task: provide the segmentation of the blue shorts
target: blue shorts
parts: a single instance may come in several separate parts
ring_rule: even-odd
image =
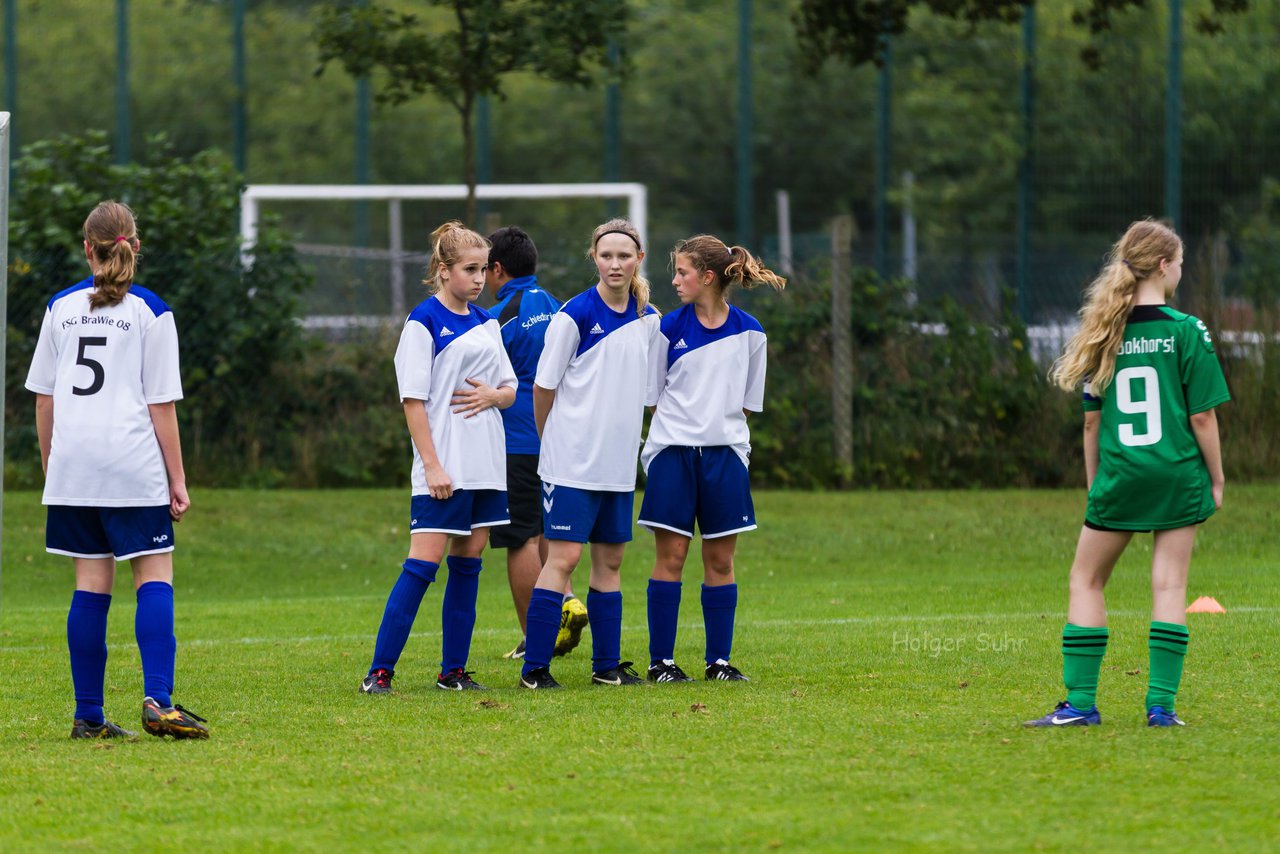
[[[582,489],[542,482],[543,525],[544,539],[583,543],[626,543],[632,540],[634,491],[620,492]]]
[[[472,490],[458,489],[447,499],[436,499],[428,495],[413,495],[411,501],[410,533],[443,533],[452,536],[468,536],[473,529],[508,524],[509,520],[506,490]]]
[[[755,529],[756,523],[747,467],[730,446],[714,446],[705,448],[669,447],[661,451],[649,464],[646,486],[638,524],[650,529],[665,529],[693,538],[695,521],[703,539],[717,538]]]
[[[125,560],[143,555],[174,551],[175,542],[173,525],[169,505],[142,507],[96,507],[49,505],[47,509],[46,552],[78,558]]]

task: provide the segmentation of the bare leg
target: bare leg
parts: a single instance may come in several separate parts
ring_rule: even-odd
[[[1082,527],[1073,564],[1070,571],[1068,621],[1072,625],[1087,627],[1100,627],[1106,625],[1106,611],[1103,591],[1119,558],[1132,537],[1130,532],[1099,531],[1086,527]]]
[[[1153,598],[1152,619],[1156,621],[1186,625],[1186,593],[1189,565],[1197,527],[1193,525],[1176,529],[1156,532],[1152,568],[1152,584]]]
[[[702,556],[704,567],[704,583],[709,587],[721,586],[735,583],[733,560],[736,548],[737,534],[702,540]]]
[[[523,635],[527,631],[526,621],[529,602],[532,591],[541,573],[544,561],[540,555],[541,535],[525,541],[523,545],[507,550],[507,564],[508,578],[514,605]]]
[[[682,534],[663,529],[655,529],[656,560],[652,576],[656,581],[681,582],[683,569],[692,540]]]
[[[114,558],[73,558],[76,580],[76,589],[99,594],[111,594],[115,576],[116,562]]]

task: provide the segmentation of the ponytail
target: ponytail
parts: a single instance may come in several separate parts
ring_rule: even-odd
[[[83,226],[83,235],[95,259],[94,290],[89,296],[90,310],[118,305],[127,293],[136,275],[140,248],[134,215],[126,205],[113,201],[103,201],[91,212]]]
[[[431,243],[431,256],[423,283],[432,294],[438,292],[441,283],[439,277],[441,269],[456,264],[464,250],[478,248],[489,250],[490,242],[455,219],[446,222],[433,231],[430,237]]]
[[[698,235],[678,242],[672,251],[673,261],[675,255],[685,255],[700,272],[712,271],[723,290],[735,284],[747,290],[765,283],[780,292],[786,287],[786,280],[769,269],[746,249],[740,246],[730,246],[712,235]]]

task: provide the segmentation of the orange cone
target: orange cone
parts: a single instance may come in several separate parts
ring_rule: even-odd
[[[1215,598],[1207,596],[1200,596],[1187,608],[1187,613],[1226,613],[1225,609]]]

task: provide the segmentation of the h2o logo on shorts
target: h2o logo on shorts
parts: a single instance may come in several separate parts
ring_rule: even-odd
[[[162,544],[170,540],[167,534],[157,536],[153,536],[153,542],[157,544]]]

